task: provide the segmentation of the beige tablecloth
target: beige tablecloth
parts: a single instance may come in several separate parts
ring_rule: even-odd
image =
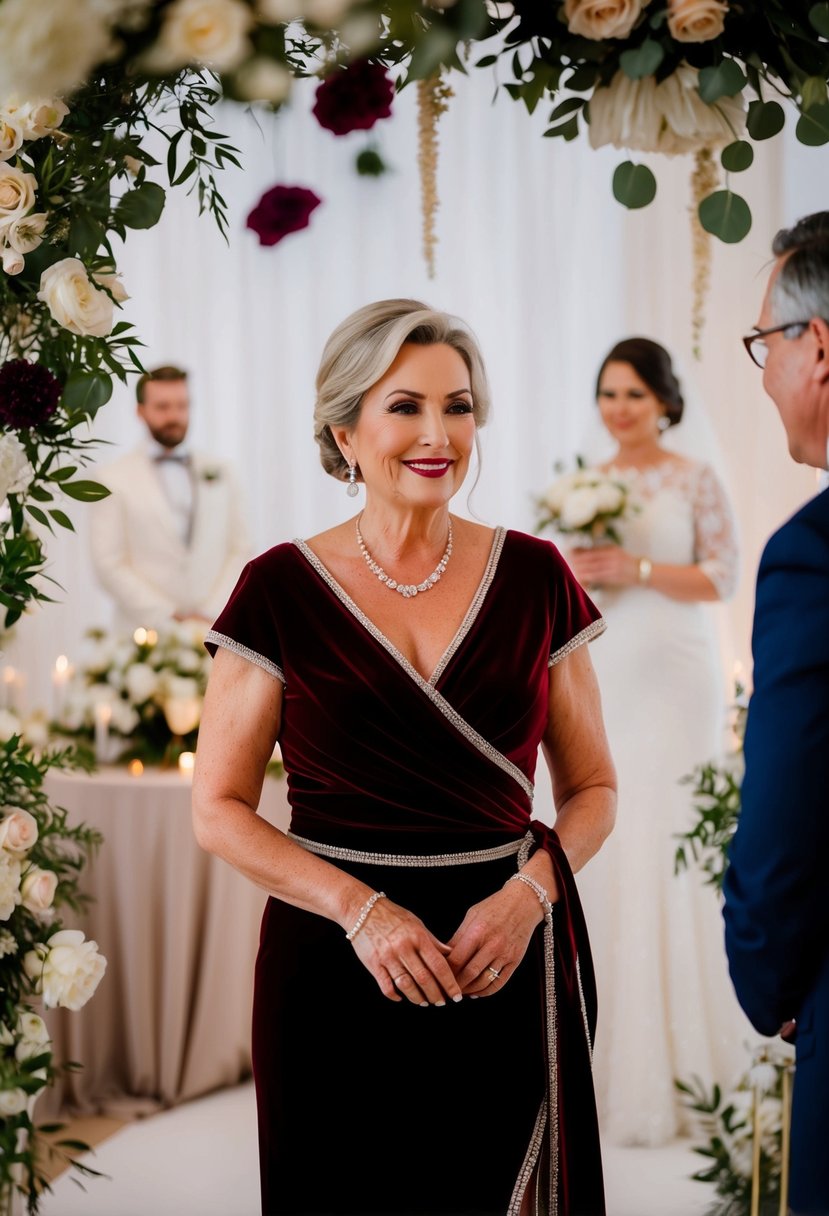
[[[72,1060],[83,1066],[41,1096],[36,1110],[39,1121],[59,1111],[129,1115],[170,1106],[250,1076],[250,1029],[253,971],[265,894],[226,864],[201,850],[193,837],[190,812],[191,781],[175,772],[149,771],[136,778],[119,769],[105,769],[94,775],[50,773],[46,788],[53,802],[67,809],[71,823],[83,822],[102,831],[104,845],[83,873],[82,887],[95,901],[83,915],[66,910],[63,919],[66,928],[82,928],[108,959],[107,971],[91,1001],[80,1011],[57,1010],[46,1015],[54,1040],[56,1062]],[[287,829],[289,817],[284,781],[267,779],[259,812],[279,827]]]

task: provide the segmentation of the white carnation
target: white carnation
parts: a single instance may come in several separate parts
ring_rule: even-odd
[[[23,964],[26,974],[36,985],[36,990],[42,994],[45,1007],[52,1008],[59,1006],[75,1010],[82,1008],[93,994],[106,969],[106,959],[99,953],[96,942],[86,940],[80,930],[61,930],[51,936],[47,944],[41,944],[24,956]]]

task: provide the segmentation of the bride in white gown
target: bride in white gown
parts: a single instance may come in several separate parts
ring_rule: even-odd
[[[592,944],[599,995],[599,1019],[593,1069],[604,1142],[658,1146],[683,1130],[683,1112],[674,1084],[675,1078],[732,1084],[747,1065],[745,1044],[757,1039],[734,998],[727,972],[718,899],[695,870],[674,876],[675,834],[691,825],[691,802],[682,777],[723,751],[728,694],[723,677],[715,622],[705,602],[728,598],[735,588],[738,554],[732,511],[722,484],[710,466],[664,450],[660,436],[682,417],[683,401],[668,353],[654,341],[634,337],[614,346],[600,369],[596,392],[602,420],[618,449],[606,466],[628,482],[639,509],[618,527],[622,544],[567,552],[578,579],[597,593],[609,629],[591,651],[600,687],[606,726],[618,774],[619,802],[615,831],[578,879]]]

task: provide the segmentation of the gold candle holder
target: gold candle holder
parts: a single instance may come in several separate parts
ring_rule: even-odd
[[[753,1130],[750,1216],[759,1216],[760,1208],[760,1173],[761,1151],[761,1128],[760,1107],[762,1092],[760,1086],[755,1085],[753,1091]]]
[[[782,1079],[782,1112],[781,1163],[779,1216],[788,1216],[789,1167],[791,1132],[791,1115],[792,1081],[793,1067],[789,1065],[783,1068]]]

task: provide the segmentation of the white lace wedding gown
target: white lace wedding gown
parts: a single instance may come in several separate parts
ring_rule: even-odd
[[[722,754],[729,692],[722,671],[716,624],[710,605],[675,601],[651,588],[602,589],[596,597],[609,627],[591,648],[619,787],[617,825],[602,849],[578,875],[594,955],[599,997],[599,1017],[594,1056],[594,1074],[604,1142],[658,1146],[688,1126],[673,1083],[675,1078],[731,1085],[750,1063],[744,1044],[758,1040],[738,1006],[727,975],[719,898],[697,869],[674,875],[675,834],[692,823],[690,789],[679,781],[698,764]],[[616,470],[629,484],[641,510],[620,528],[625,549],[655,562],[698,563],[726,599],[736,582],[737,552],[732,512],[720,483],[709,466],[689,461],[671,461],[642,472]]]

